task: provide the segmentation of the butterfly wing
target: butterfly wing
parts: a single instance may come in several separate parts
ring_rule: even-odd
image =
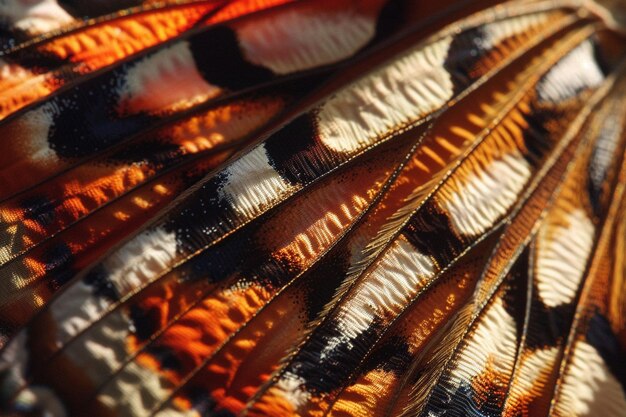
[[[403,1],[241,1],[167,2],[107,15],[7,48],[5,64],[25,77],[5,76],[7,104],[0,128],[7,137],[2,168],[2,327],[2,407],[6,412],[63,415],[429,416],[434,415],[619,415],[626,403],[620,357],[624,350],[624,133],[622,39],[591,12],[574,2],[512,2],[489,8],[489,2],[427,6]],[[99,13],[98,1],[80,13]]]

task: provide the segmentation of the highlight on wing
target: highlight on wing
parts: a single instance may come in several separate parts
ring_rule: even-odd
[[[617,0],[499,0],[418,2],[407,0],[0,0],[0,415],[71,417],[235,417],[625,416],[626,404],[626,31],[626,5]]]

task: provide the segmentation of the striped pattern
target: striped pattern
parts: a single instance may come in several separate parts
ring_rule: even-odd
[[[577,1],[441,2],[432,5],[402,0],[309,0],[37,1],[30,7],[18,0],[0,6],[0,197],[0,414],[45,416],[324,416],[620,416],[626,404],[626,289],[624,253],[626,246],[626,120],[622,103],[626,85],[625,42],[608,10]]]

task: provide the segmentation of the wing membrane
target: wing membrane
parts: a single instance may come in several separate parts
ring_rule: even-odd
[[[509,2],[471,14],[491,3],[430,5],[395,0],[298,2],[237,0],[164,2],[97,17],[37,37],[13,32],[25,41],[7,47],[1,61],[0,126],[3,136],[0,214],[0,307],[4,348],[0,352],[1,410],[13,413],[106,416],[238,415],[243,416],[585,415],[592,411],[617,416],[626,402],[619,359],[624,337],[623,192],[624,114],[621,108],[623,39],[576,1]],[[93,16],[119,9],[94,3],[63,4],[63,8]],[[579,388],[584,375],[591,375],[584,391]]]

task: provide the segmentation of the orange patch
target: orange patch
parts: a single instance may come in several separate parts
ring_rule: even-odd
[[[328,415],[336,417],[366,417],[378,415],[384,411],[387,399],[398,381],[394,373],[378,369],[375,369],[360,377],[356,383],[346,388],[335,403],[332,409]]]
[[[262,306],[269,296],[268,292],[264,288],[253,285],[244,289],[236,289],[218,290],[210,294],[170,326],[153,345],[158,347],[165,348],[173,352],[181,364],[181,369],[176,373],[181,378],[202,363],[205,358],[213,353],[228,336],[238,329],[241,324],[246,321]],[[168,304],[167,308],[155,308],[162,313],[158,320],[162,323],[167,323],[169,319],[161,315],[166,312],[170,317],[178,313],[177,309]],[[145,301],[148,307],[166,301],[150,298]],[[141,358],[149,363],[153,360],[148,353],[141,353]]]

